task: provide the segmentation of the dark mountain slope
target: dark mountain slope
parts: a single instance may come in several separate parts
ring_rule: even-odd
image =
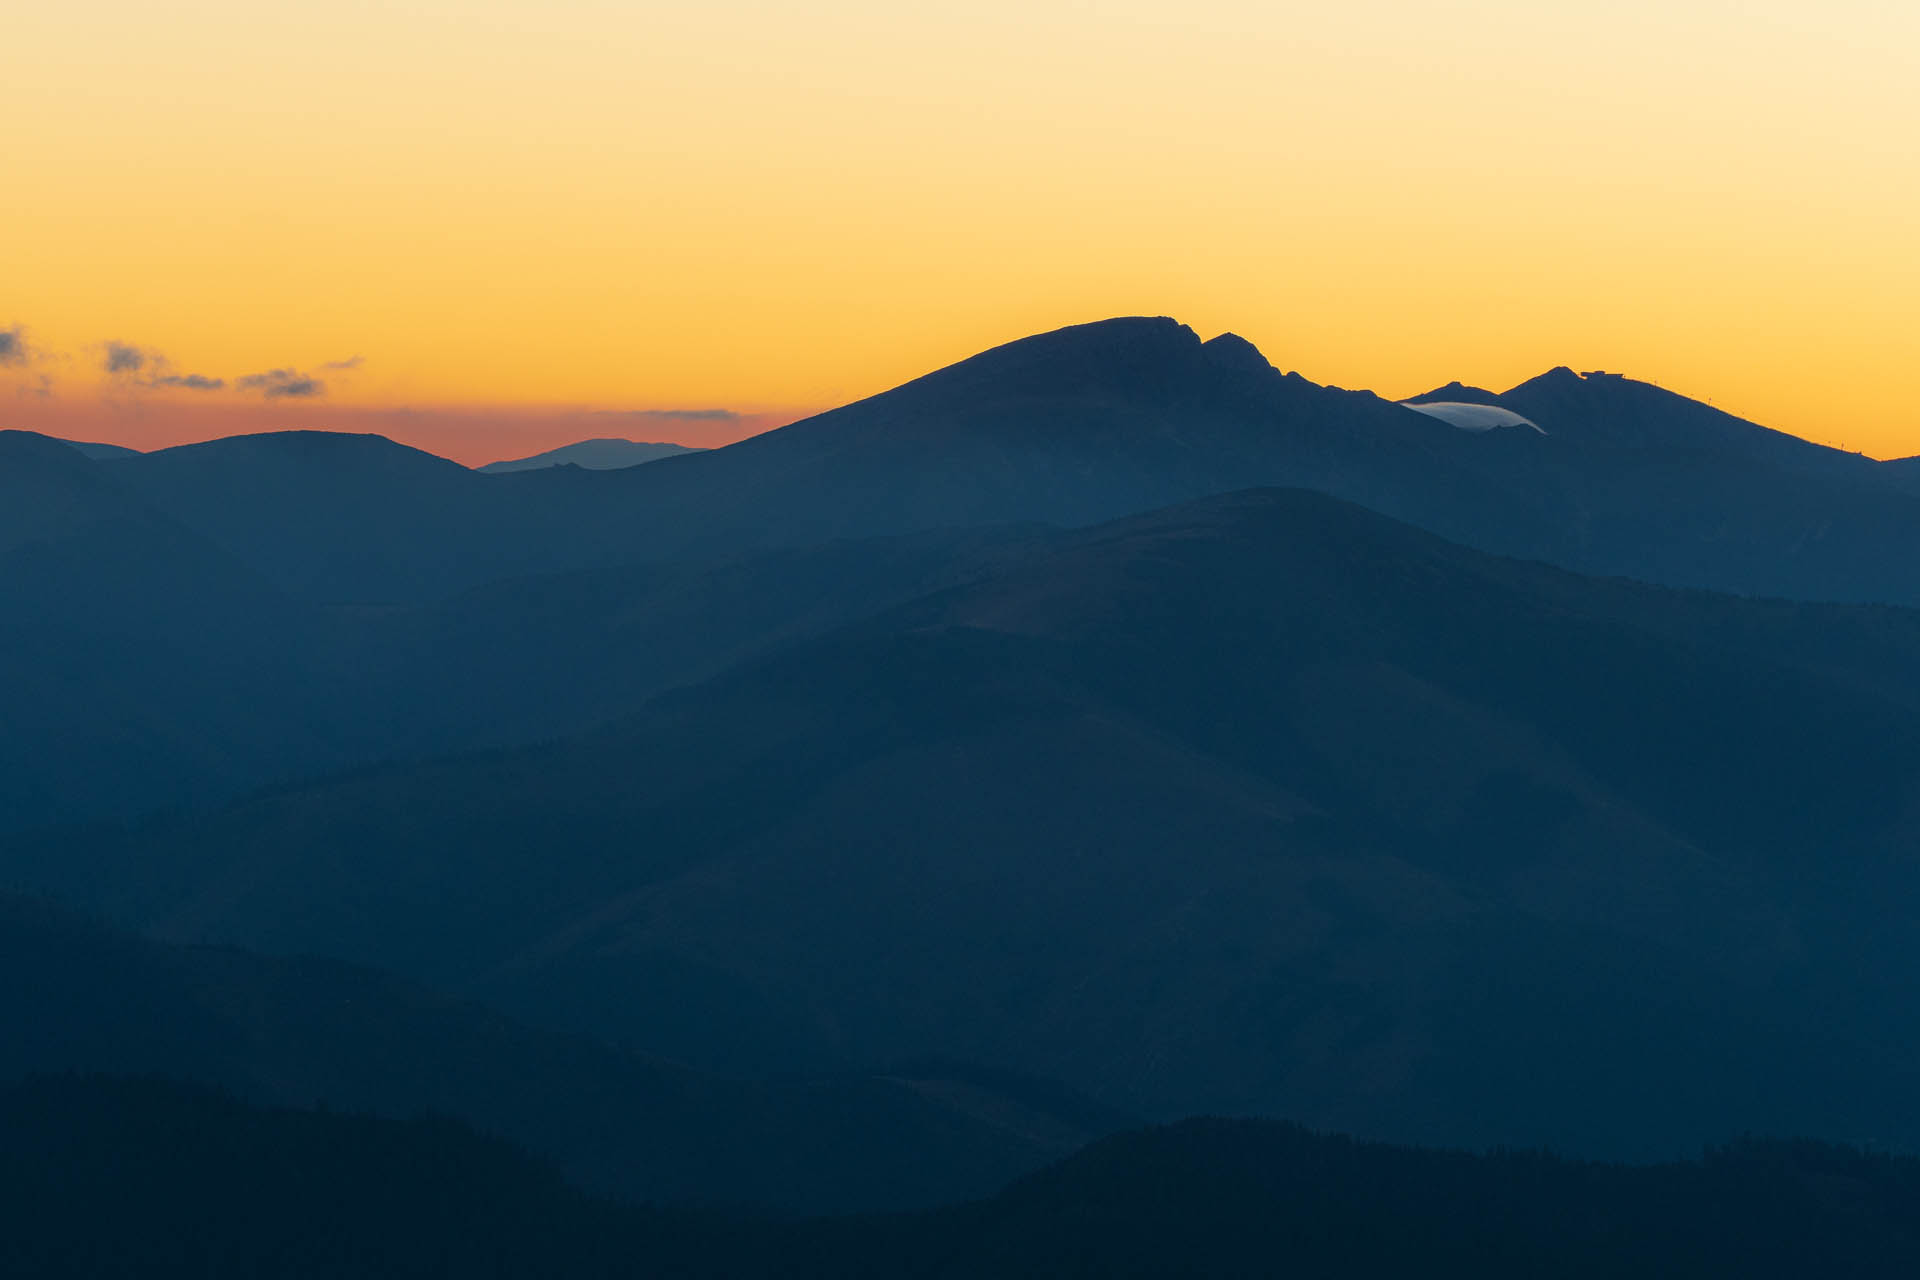
[[[1259,482],[1314,487],[1419,521],[1537,540],[1552,536],[1551,513],[1535,512],[1525,494],[1490,495],[1471,466],[1471,449],[1424,418],[1370,395],[1321,387],[1273,369],[1250,345],[1228,334],[1208,344],[1170,318],[1125,318],[1078,326],[1013,342],[863,401],[722,449],[599,481],[631,496],[611,509],[606,542],[731,547],[968,524],[1035,521],[1077,526]]]
[[[128,447],[106,443],[64,440],[61,441],[87,458],[97,460],[136,455],[142,451]]]
[[[1909,490],[1920,490],[1920,457],[1909,457],[1889,461],[1881,464],[1885,471],[1897,484]]]
[[[321,607],[290,599],[244,565],[118,487],[102,469],[48,441],[44,466],[0,458],[0,482],[18,487],[0,522],[12,519],[16,542],[0,548],[0,646],[9,711],[0,728],[0,833],[56,822],[127,818],[160,808],[199,808],[296,776],[478,747],[517,744],[577,732],[633,711],[655,693],[959,580],[1045,536],[1036,529],[939,532],[692,563],[656,564],[501,580],[440,602],[407,607]]]
[[[334,757],[314,746],[332,738],[329,716],[303,685],[310,618],[244,565],[118,485],[104,469],[58,441],[25,433],[0,434],[0,669],[0,830],[85,816],[207,804],[259,779],[312,771]],[[261,716],[263,702],[277,714]]]
[[[1903,611],[1751,602],[1592,580],[1475,553],[1316,494],[1234,495],[1094,529],[999,572],[665,698],[625,725],[550,748],[453,760],[289,790],[202,822],[13,858],[10,871],[177,935],[340,953],[508,1001],[530,1016],[634,1038],[664,1052],[731,1069],[823,1068],[932,1052],[1061,1079],[1130,1110],[1275,1112],[1366,1133],[1451,1141],[1554,1142],[1582,1152],[1666,1153],[1743,1128],[1913,1141],[1920,1128],[1904,1063],[1920,1032],[1903,991],[1917,962],[1904,925],[1915,900],[1920,618]]]
[[[0,1266],[8,1275],[67,1278],[137,1275],[162,1280],[533,1275],[614,1276],[646,1274],[636,1256],[666,1251],[653,1216],[591,1202],[518,1150],[437,1119],[386,1120],[313,1111],[256,1110],[216,1094],[151,1081],[51,1080],[0,1091]],[[715,1231],[692,1221],[671,1236],[689,1260],[714,1247]]]
[[[1577,374],[1562,366],[1523,383],[1498,396],[1496,402],[1534,419],[1553,434],[1588,450],[1644,450],[1667,455],[1695,454],[1744,458],[1807,474],[1845,478],[1866,483],[1875,483],[1881,467],[1874,460],[1767,428],[1650,384],[1607,372]]]
[[[31,542],[57,540],[100,524],[118,520],[151,519],[152,511],[110,483],[92,461],[67,443],[32,432],[0,431],[0,550],[11,551]]]
[[[1406,403],[1461,402],[1501,406],[1534,420],[1569,448],[1592,454],[1642,451],[1673,456],[1700,454],[1770,463],[1786,470],[1845,477],[1871,484],[1882,466],[1870,459],[1775,431],[1659,387],[1605,371],[1580,374],[1561,366],[1499,394],[1455,382],[1412,398]]]
[[[1562,1276],[1785,1277],[1813,1274],[1894,1275],[1920,1262],[1920,1170],[1914,1161],[1804,1143],[1743,1142],[1709,1151],[1701,1161],[1644,1167],[1585,1164],[1522,1151],[1475,1155],[1357,1143],[1276,1124],[1199,1121],[1112,1138],[980,1205],[931,1216],[915,1235],[928,1260],[917,1265],[876,1264],[868,1275],[1186,1277]]]
[[[1608,373],[1578,374],[1560,367],[1498,395],[1453,384],[1414,399],[1418,402],[1451,400],[1500,406],[1536,422],[1546,434],[1497,432],[1479,438],[1484,466],[1504,484],[1530,484],[1544,504],[1558,511],[1562,542],[1532,547],[1468,541],[1590,572],[1621,574],[1648,581],[1802,599],[1920,603],[1911,557],[1887,557],[1884,548],[1915,545],[1913,487],[1902,483],[1895,467],[1762,427],[1651,385]]]
[[[371,435],[292,431],[226,438],[103,463],[121,484],[240,558],[297,598],[322,602],[401,602],[432,598],[508,573],[548,568],[547,548],[529,545],[503,508],[493,481],[447,460]]]
[[[971,579],[1058,536],[1057,531],[1029,527],[947,531],[857,540],[710,560],[643,565],[502,580],[427,607],[353,615],[331,674],[341,700],[381,711],[368,733],[380,746],[368,758],[437,754],[463,748],[509,746],[580,732],[637,710],[651,696],[933,591]]]
[[[0,1082],[37,1072],[152,1073],[221,1086],[258,1101],[299,1106],[321,1104],[402,1117],[426,1111],[462,1119],[539,1151],[588,1188],[639,1200],[759,1206],[784,1211],[848,1211],[921,1206],[981,1195],[1119,1125],[1118,1118],[1022,1081],[930,1063],[885,1076],[854,1075],[762,1085],[729,1080],[573,1037],[535,1032],[477,1006],[441,999],[380,974],[318,959],[278,960],[227,949],[164,946],[82,923],[30,901],[0,897],[0,961],[11,975],[33,975],[0,990],[0,1021],[11,1030],[0,1052]]]

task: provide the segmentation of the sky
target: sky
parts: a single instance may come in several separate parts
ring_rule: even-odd
[[[377,431],[477,464],[595,434],[713,444],[871,393],[1022,334],[1113,315],[1160,314],[1249,337],[1278,365],[1320,381],[1402,397],[1454,379],[1501,389],[1558,364],[1626,372],[1799,435],[1884,457],[1920,452],[1920,63],[1920,7],[1909,0],[1617,0],[1605,7],[1516,0],[1343,0],[1343,4],[1116,0],[701,0],[700,4],[617,0],[66,1],[11,8],[0,38],[0,424],[145,447],[279,426]]]

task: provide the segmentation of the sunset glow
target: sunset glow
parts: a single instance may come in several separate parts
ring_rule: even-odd
[[[1231,328],[1309,378],[1403,397],[1454,378],[1498,389],[1559,364],[1624,371],[1805,437],[1882,456],[1920,453],[1911,379],[1920,359],[1920,7],[1890,0],[1621,2],[1601,10],[1496,0],[1442,6],[1395,0],[1304,7],[1230,0],[1174,9],[1141,0],[639,4],[598,0],[247,4],[77,0],[11,15],[0,51],[0,90],[8,115],[0,228],[0,424],[144,447],[282,425],[377,431],[474,463],[596,434],[714,444],[858,397],[1021,334],[1114,314],[1172,314],[1208,336]],[[145,354],[140,368],[109,371],[111,342]]]

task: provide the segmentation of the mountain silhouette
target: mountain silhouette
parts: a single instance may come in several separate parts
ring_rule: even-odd
[[[497,461],[474,468],[480,472],[495,474],[567,465],[593,470],[613,470],[638,465],[678,454],[703,451],[698,449],[676,444],[639,442],[620,438],[596,438],[575,443],[517,459]]]
[[[333,953],[506,1004],[529,1019],[624,1040],[712,1069],[819,1071],[931,1053],[1057,1079],[1134,1113],[1263,1112],[1367,1134],[1434,1142],[1551,1144],[1592,1154],[1663,1155],[1743,1129],[1910,1140],[1920,1119],[1885,1047],[1920,1046],[1898,999],[1916,817],[1910,781],[1920,756],[1920,614],[1745,600],[1599,580],[1482,554],[1308,491],[1228,495],[1079,532],[957,585],[658,699],[635,718],[565,743],[374,772],[265,795],[210,819],[61,842],[59,859],[23,841],[3,870],[174,937]]]
[[[474,470],[377,436],[284,431],[143,453],[0,431],[0,957],[19,977],[0,997],[0,1270],[377,1271],[383,1233],[417,1263],[445,1222],[479,1215],[496,1259],[530,1248],[558,1272],[820,1275],[1471,1271],[1476,1274],[1863,1274],[1910,1255],[1911,1165],[1816,1143],[1743,1143],[1638,1171],[1514,1152],[1667,1162],[1743,1132],[1920,1149],[1912,922],[1920,901],[1920,471],[1796,440],[1643,381],[1560,367],[1501,392],[1452,383],[1402,405],[1285,373],[1244,338],[1135,316],[1034,335],[737,445],[601,469],[584,461]],[[1203,1115],[1279,1116],[1364,1142],[1261,1122],[1197,1121],[1094,1141],[1124,1124]]]
[[[79,451],[62,441],[32,432],[0,430],[0,495],[6,499],[0,510],[0,550],[11,552],[34,542],[54,541],[80,533],[92,526],[123,519],[152,521],[153,513],[142,504],[133,502]]]
[[[1909,489],[1920,489],[1920,457],[1909,457],[1890,461],[1882,464],[1883,469],[1897,484]]]
[[[1125,318],[1070,328],[1009,343],[858,403],[661,468],[621,474],[630,497],[609,527],[606,540],[703,550],[961,525],[1028,522],[1083,525],[1257,482],[1289,483],[1327,489],[1385,509],[1446,510],[1448,487],[1466,480],[1448,454],[1458,446],[1420,416],[1368,394],[1334,391],[1276,371],[1248,343],[1228,335],[1209,344],[1171,318]]]
[[[1253,346],[1229,333],[1207,342],[1173,319],[1125,317],[1014,341],[871,398],[729,446],[608,472],[558,466],[487,476],[374,437],[278,432],[104,460],[119,482],[303,601],[387,604],[434,602],[499,578],[715,556],[957,526],[1035,522],[1079,526],[1255,484],[1308,487],[1356,502],[1481,549],[1651,582],[1790,598],[1920,603],[1920,565],[1878,551],[1920,538],[1920,501],[1894,468],[1795,439],[1624,377],[1556,370],[1497,396],[1458,386],[1418,398],[1492,404],[1538,423],[1544,433],[1460,433],[1410,408],[1277,372]]]
[[[292,431],[225,438],[103,462],[113,480],[223,548],[297,598],[323,602],[390,603],[433,597],[539,563],[537,551],[517,548],[520,531],[499,528],[485,479],[451,461],[372,435]]]
[[[657,691],[901,597],[830,590],[845,606],[819,610],[763,573],[728,620],[706,626],[699,582],[709,565],[797,553],[837,537],[914,530],[927,539],[996,519],[1071,525],[1257,482],[1298,484],[1345,496],[1475,546],[1600,573],[1759,595],[1877,601],[1920,600],[1920,562],[1882,550],[1920,538],[1920,495],[1897,463],[1881,464],[1786,437],[1645,384],[1559,369],[1499,395],[1453,384],[1424,398],[1487,404],[1538,422],[1542,431],[1465,433],[1369,395],[1334,391],[1279,372],[1231,333],[1206,342],[1170,319],[1125,319],[1072,328],[1011,343],[866,401],[731,447],[617,472],[562,468],[490,477],[376,437],[287,431],[85,463],[65,445],[15,432],[0,465],[21,552],[10,584],[21,713],[0,731],[0,757],[17,765],[0,792],[0,828],[203,804],[300,774],[566,734],[629,711]],[[686,583],[676,625],[654,625],[657,583]],[[35,520],[81,520],[87,545]]]
[[[62,442],[88,458],[96,460],[136,455],[142,451],[123,446],[105,443],[64,440]]]
[[[1338,391],[1274,369],[1249,343],[1227,334],[1208,343],[1170,318],[1128,318],[1080,326],[1013,342],[853,405],[703,455],[608,480],[631,495],[609,510],[581,484],[582,511],[604,512],[600,544],[692,551],[963,524],[1032,521],[1078,526],[1251,485],[1307,487],[1349,500],[1481,549],[1667,585],[1804,599],[1920,603],[1920,568],[1878,550],[1920,540],[1920,513],[1910,489],[1878,462],[1771,431],[1641,382],[1558,369],[1497,396],[1463,388],[1416,398],[1487,402],[1539,424],[1540,432],[1466,434],[1367,393]]]

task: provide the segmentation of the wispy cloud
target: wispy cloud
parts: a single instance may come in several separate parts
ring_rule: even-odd
[[[15,397],[23,399],[50,399],[53,394],[52,377],[42,368],[48,359],[47,354],[37,348],[29,341],[25,327],[19,324],[0,329],[0,369],[14,370],[29,380],[14,386]]]
[[[190,373],[186,374],[176,373],[170,360],[159,351],[116,340],[109,340],[100,347],[102,369],[121,386],[149,389],[171,388],[198,391],[218,391],[226,386],[225,379]]]
[[[326,384],[314,376],[293,368],[278,368],[262,373],[244,376],[236,380],[235,385],[242,390],[257,391],[268,399],[291,398],[315,398],[326,394]]]
[[[341,372],[357,370],[364,364],[364,357],[360,355],[355,355],[347,359],[323,363],[319,366],[322,371],[337,371]]]

